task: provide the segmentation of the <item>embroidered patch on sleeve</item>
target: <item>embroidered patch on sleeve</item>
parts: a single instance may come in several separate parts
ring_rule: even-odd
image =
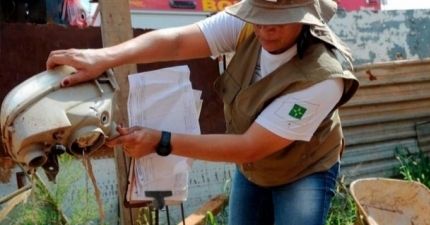
[[[302,101],[292,98],[290,98],[283,101],[283,102],[276,111],[275,114],[283,120],[288,122],[288,127],[292,128],[306,125],[310,121],[312,117],[318,109],[319,105],[310,103],[311,102]]]
[[[303,116],[305,113],[307,109],[306,108],[301,106],[297,104],[294,104],[294,105],[289,113],[290,117],[291,115],[292,117],[300,120]]]

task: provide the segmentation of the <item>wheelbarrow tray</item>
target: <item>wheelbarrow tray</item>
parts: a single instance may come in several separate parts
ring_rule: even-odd
[[[430,225],[430,190],[422,184],[417,182],[399,180],[382,178],[368,178],[366,179],[359,179],[352,182],[350,186],[351,193],[357,205],[359,215],[363,219],[357,218],[357,224],[378,225]]]

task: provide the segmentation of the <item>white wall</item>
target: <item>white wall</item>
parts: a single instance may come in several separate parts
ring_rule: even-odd
[[[131,10],[131,20],[132,28],[151,29],[158,29],[188,25],[199,21],[209,16],[211,14],[208,12],[187,12],[173,11],[139,10]],[[95,15],[98,3],[94,3],[89,6],[91,15],[88,19],[92,19],[93,16],[96,16],[93,26],[100,26],[101,21],[99,15]]]
[[[133,28],[152,29],[157,29],[182,26],[194,23],[204,19],[210,15],[206,12],[187,12],[165,11],[153,11],[135,10],[131,10],[131,22]]]
[[[353,54],[354,61],[354,65],[359,65],[367,63],[373,63],[393,61],[399,58],[410,60],[430,58],[430,44],[428,40],[430,36],[430,10],[421,9],[419,10],[404,10],[368,11],[338,12],[329,24],[332,29],[350,48]],[[408,0],[412,2],[415,0]]]
[[[430,9],[430,1],[426,0],[381,0],[381,10],[398,10],[417,9]]]

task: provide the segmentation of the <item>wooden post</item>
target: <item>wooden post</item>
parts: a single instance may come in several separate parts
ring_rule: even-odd
[[[103,45],[105,47],[112,46],[123,42],[133,38],[133,33],[131,23],[130,9],[128,0],[99,0],[100,13],[101,17],[101,26]],[[121,222],[124,225],[134,224],[136,219],[137,209],[129,209],[125,208],[123,202],[127,187],[128,171],[130,163],[130,158],[124,155],[122,148],[119,146],[114,149],[117,172],[118,191]],[[137,69],[136,65],[124,65],[119,67],[113,68],[116,80],[120,88],[120,90],[117,103],[120,111],[121,121],[128,128],[128,121],[127,104],[129,89],[127,75],[136,73]]]
[[[211,212],[214,217],[222,210],[223,210],[224,206],[228,201],[228,196],[222,195],[217,195],[204,205],[199,208],[185,219],[185,221],[183,222],[178,223],[177,225],[204,225],[205,223],[206,216],[208,212]]]

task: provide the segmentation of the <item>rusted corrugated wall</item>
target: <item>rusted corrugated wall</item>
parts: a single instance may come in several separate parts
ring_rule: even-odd
[[[355,97],[346,106],[341,109],[341,114],[347,147],[343,158],[341,171],[348,182],[361,177],[390,176],[399,165],[394,153],[395,147],[405,147],[414,152],[419,148],[429,153],[429,143],[430,91],[430,67],[427,60],[430,56],[430,28],[430,10],[426,9],[413,10],[372,11],[366,10],[349,12],[338,11],[329,24],[335,33],[350,47],[354,57],[355,73],[361,81],[361,88]],[[414,61],[404,62],[398,60],[418,60]]]
[[[340,113],[346,141],[346,149],[342,162],[342,173],[348,181],[363,177],[385,177],[393,175],[394,170],[400,166],[399,162],[395,157],[395,148],[408,148],[412,153],[420,149],[430,154],[430,144],[428,140],[430,133],[430,59],[425,60],[400,61],[358,66],[354,71],[360,81],[361,86],[358,92],[351,101],[341,108]]]

